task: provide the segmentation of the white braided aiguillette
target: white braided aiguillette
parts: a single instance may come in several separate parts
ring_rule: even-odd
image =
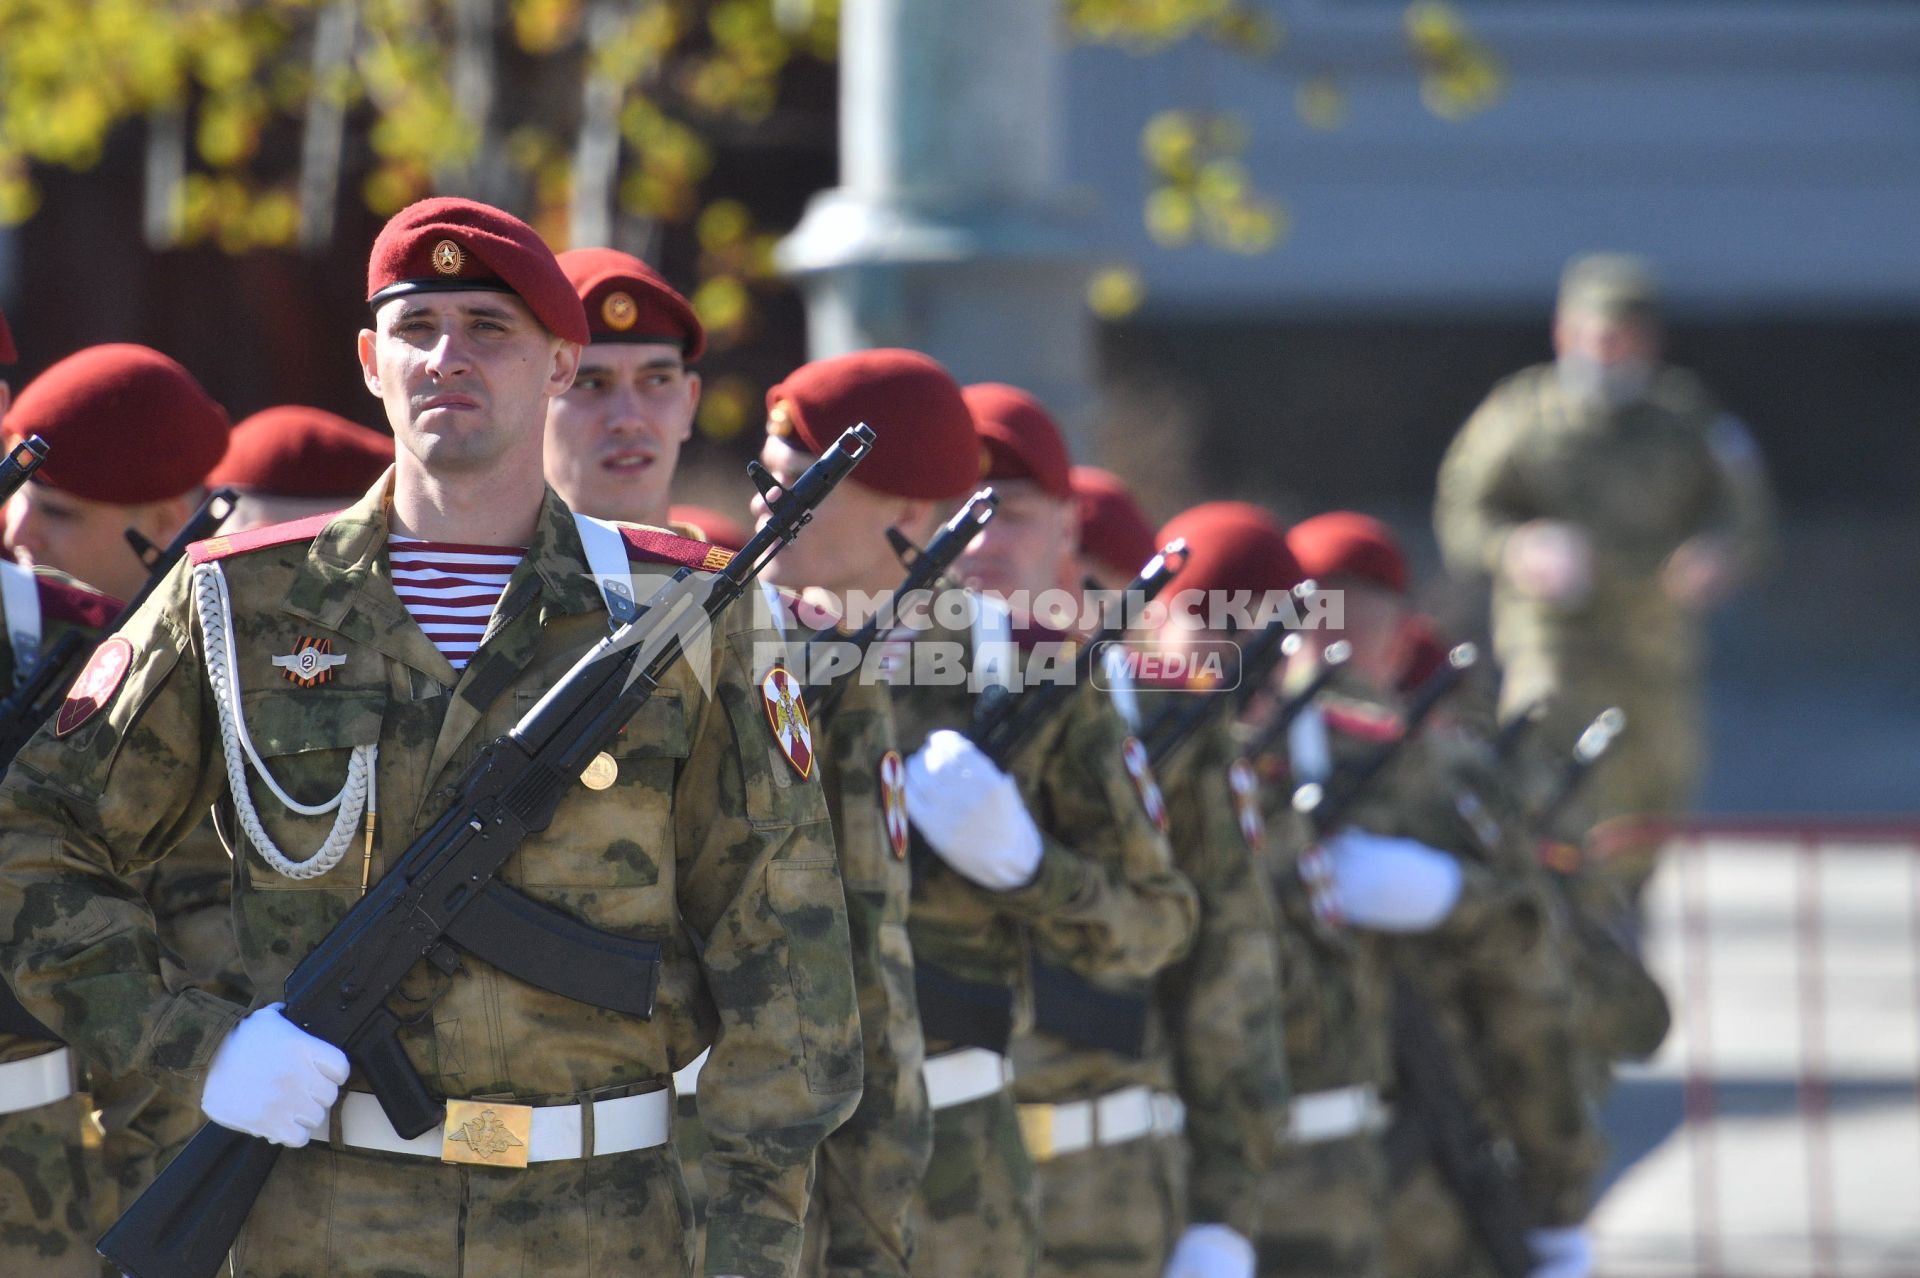
[[[214,694],[231,792],[242,829],[273,870],[293,880],[308,880],[325,874],[340,862],[354,838],[372,796],[378,743],[352,746],[345,784],[331,800],[315,806],[298,802],[276,782],[250,740],[240,706],[241,690],[232,655],[235,646],[228,589],[219,563],[199,564],[194,573],[195,594],[206,655],[206,672]],[[294,860],[279,848],[260,822],[247,777],[249,765],[283,806],[303,816],[317,816],[338,810],[331,832],[315,853],[303,860]]]

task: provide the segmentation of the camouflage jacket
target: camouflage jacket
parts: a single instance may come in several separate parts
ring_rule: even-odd
[[[1160,975],[1154,996],[1169,1042],[1178,1094],[1185,1105],[1185,1138],[1188,1149],[1187,1219],[1193,1223],[1225,1222],[1247,1237],[1254,1236],[1257,1179],[1272,1156],[1276,1115],[1285,1114],[1289,1093],[1281,1015],[1279,921],[1263,859],[1266,835],[1254,770],[1241,762],[1223,708],[1167,759],[1161,771],[1176,866],[1193,883],[1200,900],[1200,921],[1191,953]],[[1141,694],[1143,715],[1147,721],[1172,694]]]
[[[843,892],[821,788],[777,741],[754,655],[778,643],[737,608],[672,671],[610,749],[617,769],[608,788],[572,788],[548,829],[529,837],[502,876],[532,896],[597,926],[657,940],[664,950],[657,1011],[647,1023],[549,994],[468,957],[450,978],[422,965],[400,994],[404,1049],[435,1094],[548,1103],[650,1090],[711,1045],[699,1100],[712,1143],[707,1264],[713,1273],[787,1273],[797,1257],[813,1150],[858,1099],[860,1053]],[[250,846],[237,865],[233,909],[241,953],[256,990],[272,992],[359,893],[363,873],[378,874],[439,816],[465,766],[608,630],[606,612],[566,505],[550,492],[476,657],[457,675],[393,593],[384,479],[350,510],[261,538],[276,543],[225,556],[242,709],[254,746],[286,792],[306,803],[322,802],[341,788],[350,747],[376,745],[379,829],[364,869],[357,854],[303,882],[281,877]],[[112,1070],[200,1071],[243,1009],[196,989],[174,992],[162,977],[150,911],[125,886],[126,875],[165,856],[212,804],[232,805],[189,564],[180,566],[123,631],[126,667],[115,681],[93,667],[94,705],[68,698],[60,731],[42,730],[1,786],[0,959],[28,1006],[83,1054]],[[331,818],[296,815],[249,774],[247,779],[270,838],[301,856],[322,843]],[[272,660],[322,642],[345,661],[310,683]],[[218,556],[219,538],[195,558]]]
[[[842,676],[840,701],[814,725],[820,741],[820,773],[834,827],[846,899],[863,1048],[864,1081],[861,1099],[852,1116],[821,1144],[814,1186],[826,1220],[825,1264],[828,1275],[905,1278],[911,1248],[909,1212],[932,1150],[932,1126],[921,1069],[924,1057],[907,926],[910,891],[902,757],[898,750],[888,689],[850,672]]]
[[[1441,465],[1434,519],[1449,567],[1461,576],[1494,576],[1494,633],[1503,661],[1528,648],[1547,647],[1575,660],[1620,661],[1655,669],[1690,663],[1698,640],[1690,620],[1653,580],[1669,553],[1698,534],[1723,534],[1749,569],[1763,554],[1769,537],[1771,500],[1762,464],[1744,426],[1721,410],[1698,380],[1677,368],[1660,369],[1643,401],[1616,412],[1584,408],[1563,393],[1553,364],[1526,369],[1499,384],[1463,427]],[[1585,600],[1564,607],[1522,597],[1500,575],[1506,536],[1515,526],[1533,519],[1564,520],[1578,526],[1593,539],[1594,585]]]
[[[1173,868],[1167,843],[1121,760],[1127,727],[1104,693],[1085,685],[1018,750],[1010,766],[1044,842],[1041,861],[1031,884],[998,893],[973,884],[935,859],[916,876],[909,925],[916,962],[937,965],[959,977],[1019,991],[1024,1024],[1029,947],[1083,976],[1146,981],[1188,949],[1198,908],[1192,888]],[[902,749],[915,750],[935,728],[965,730],[973,719],[975,698],[964,678],[942,683],[899,677],[892,690]],[[1062,1100],[1103,1090],[1072,1067],[1056,1071],[1049,1060],[1028,1058],[1035,1074],[1020,1074],[1016,1087],[1021,1100]],[[892,646],[904,655],[909,649],[960,653],[963,675],[973,647],[970,634],[934,626]],[[929,1040],[929,1053],[950,1046]]]

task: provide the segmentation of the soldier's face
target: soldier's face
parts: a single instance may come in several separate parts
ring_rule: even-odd
[[[15,561],[29,567],[36,565],[58,569],[120,599],[127,599],[142,586],[148,573],[124,537],[128,526],[139,526],[148,537],[164,542],[171,533],[158,525],[164,521],[146,516],[147,509],[92,501],[29,480],[9,501],[5,510],[5,540]]]
[[[1022,591],[1034,594],[1059,587],[1067,578],[1077,544],[1076,512],[1072,504],[1049,495],[1032,480],[992,480],[992,486],[1001,499],[996,514],[957,562],[956,570],[968,587],[1009,598]]]
[[[517,297],[499,292],[477,290],[401,296],[383,304],[376,316],[376,328],[359,334],[359,353],[366,387],[382,401],[399,447],[399,465],[415,464],[437,475],[481,472],[530,457],[537,467],[548,401],[568,389],[577,368],[580,348],[549,333]]]
[[[1343,591],[1342,627],[1321,626],[1302,631],[1304,642],[1288,661],[1288,684],[1305,677],[1318,667],[1326,648],[1335,641],[1346,639],[1353,649],[1345,669],[1371,687],[1383,692],[1394,689],[1409,657],[1411,611],[1404,597],[1375,584],[1337,580],[1332,587]]]
[[[843,595],[848,591],[883,592],[895,587],[905,572],[886,538],[886,529],[896,526],[917,542],[924,542],[936,512],[930,503],[881,494],[851,479],[841,483],[819,507],[801,535],[776,557],[763,575],[769,580],[788,589],[815,587]],[[768,434],[759,459],[779,483],[789,483],[797,479],[818,457],[798,450],[779,437]],[[751,504],[757,528],[766,525],[769,508],[757,495]]]
[[[659,525],[665,522],[671,484],[682,444],[690,437],[701,385],[699,376],[686,370],[679,348],[663,344],[597,343],[583,349],[579,370],[570,389],[549,401],[544,453],[546,478],[575,511],[593,516]]]

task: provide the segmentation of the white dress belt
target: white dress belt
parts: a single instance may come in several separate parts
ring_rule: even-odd
[[[1098,1147],[1118,1145],[1154,1135],[1175,1135],[1184,1129],[1184,1105],[1177,1097],[1136,1084],[1087,1100],[1050,1104],[1021,1104],[1021,1125],[1035,1159],[1041,1161]]]
[[[65,1098],[74,1092],[69,1049],[61,1047],[33,1057],[0,1065],[0,1114],[10,1114],[39,1108]]]
[[[593,1102],[594,1156],[665,1145],[670,1135],[671,1093],[664,1090]],[[398,1136],[372,1093],[349,1091],[342,1094],[341,1129],[343,1142],[352,1147],[441,1159],[444,1146],[444,1132],[437,1128],[410,1140]],[[582,1107],[578,1104],[533,1107],[527,1161],[538,1162],[577,1159],[583,1156]]]
[[[1296,1143],[1315,1143],[1380,1132],[1386,1128],[1391,1116],[1389,1107],[1382,1102],[1375,1087],[1369,1084],[1357,1084],[1341,1088],[1295,1096],[1290,1103],[1288,1137]]]
[[[1002,1091],[1013,1079],[1012,1063],[1007,1057],[985,1048],[967,1047],[944,1052],[927,1058],[922,1065],[930,1109],[941,1110],[987,1097]]]

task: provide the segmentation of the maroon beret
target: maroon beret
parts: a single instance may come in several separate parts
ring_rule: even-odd
[[[515,293],[550,331],[565,340],[585,344],[591,339],[585,313],[577,294],[547,245],[530,226],[502,210],[468,199],[440,197],[418,201],[391,217],[373,244],[368,266],[368,303],[375,309],[393,297],[422,292],[482,290]]]
[[[1071,468],[1070,483],[1078,509],[1080,553],[1129,577],[1136,575],[1159,547],[1153,527],[1129,487],[1112,471],[1084,465]]]
[[[207,477],[208,486],[228,485],[267,495],[290,497],[358,497],[368,489],[394,459],[394,438],[318,408],[289,404],[262,410],[234,426],[226,457]]]
[[[1181,537],[1187,541],[1188,561],[1170,585],[1173,590],[1275,592],[1289,591],[1305,577],[1281,526],[1265,510],[1245,502],[1223,501],[1200,504],[1177,515],[1159,531],[1157,541],[1161,546]]]
[[[674,525],[683,526],[696,532],[702,540],[736,551],[744,547],[751,534],[740,522],[708,507],[688,504],[674,504],[669,509],[669,522]]]
[[[1012,385],[983,383],[966,386],[963,393],[987,456],[986,479],[1030,479],[1051,496],[1065,501],[1074,497],[1070,481],[1071,462],[1066,445],[1054,420],[1035,399]]]
[[[182,366],[159,352],[140,345],[111,344],[86,348],[54,364],[27,385],[4,421],[8,436],[18,438],[39,434],[50,446],[49,458],[36,475],[36,481],[84,499],[127,506],[174,497],[198,487],[227,451],[230,430],[226,413]]]
[[[12,364],[18,362],[18,354],[4,312],[0,312],[0,364]]]
[[[561,253],[557,260],[584,305],[592,342],[656,343],[679,347],[687,361],[698,359],[706,347],[705,331],[689,302],[656,271],[633,255],[606,248],[580,248]]]
[[[1408,575],[1405,557],[1393,533],[1381,521],[1357,512],[1337,511],[1319,515],[1295,525],[1287,535],[1287,542],[1306,574],[1325,586],[1346,578],[1377,584],[1399,594],[1407,590]]]
[[[961,497],[973,491],[982,474],[982,455],[973,419],[957,383],[941,365],[925,355],[910,350],[883,348],[836,356],[805,364],[767,392],[768,432],[805,451],[820,455],[833,444],[844,430],[863,422],[875,431],[876,443],[848,478],[872,490],[900,497],[940,501]]]

